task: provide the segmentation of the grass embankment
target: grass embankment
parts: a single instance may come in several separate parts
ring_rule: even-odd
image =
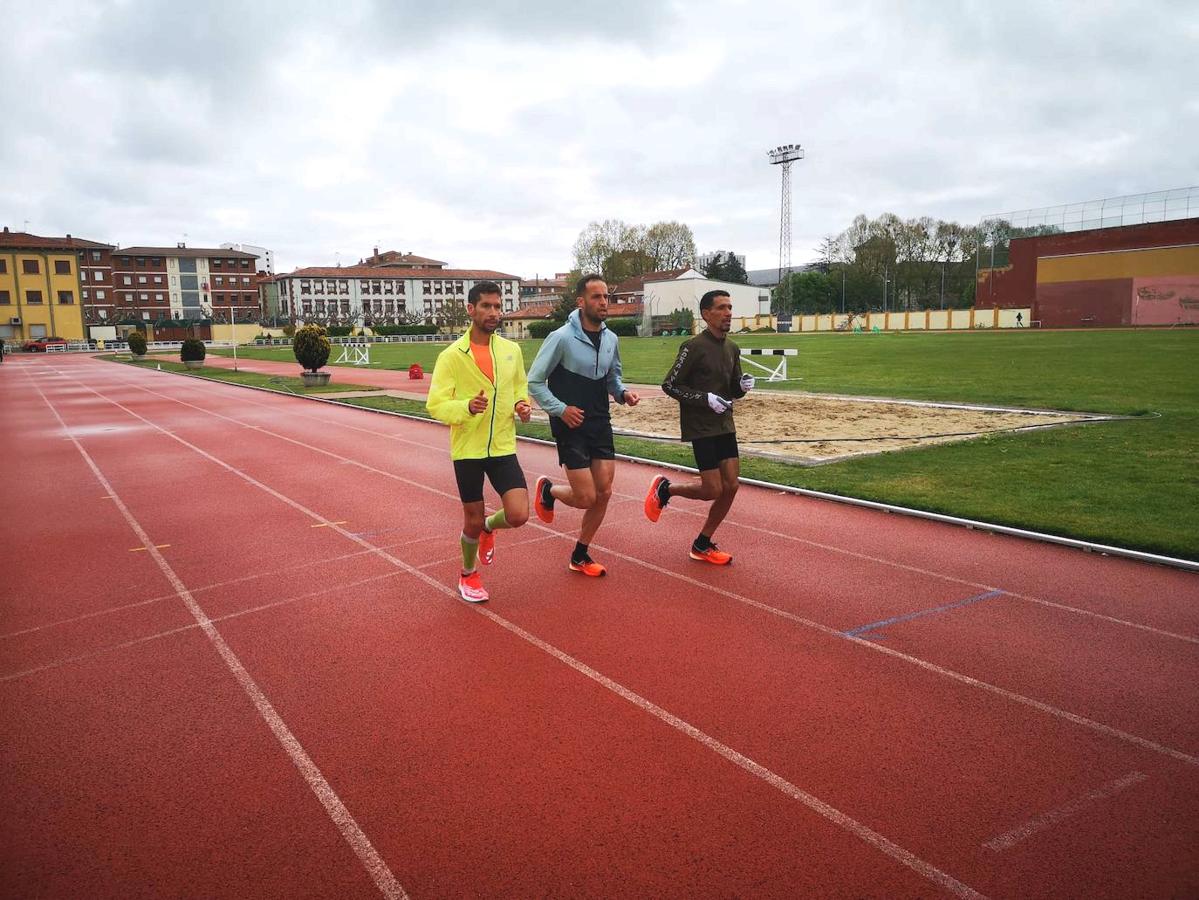
[[[316,394],[358,391],[376,391],[381,389],[377,387],[336,382],[317,387],[305,387],[300,377],[278,376],[240,370],[236,371],[217,367],[203,367],[192,371],[180,362],[151,357],[140,360],[116,357],[116,361],[141,367],[188,374],[212,380],[248,386],[290,391],[297,394]]]

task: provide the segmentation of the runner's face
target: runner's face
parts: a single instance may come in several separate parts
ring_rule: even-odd
[[[727,335],[731,329],[732,309],[731,299],[727,297],[716,297],[711,308],[700,312],[710,330],[715,334],[722,336]]]
[[[500,295],[496,294],[483,294],[475,304],[468,304],[467,309],[474,326],[482,332],[488,334],[495,332],[499,326],[502,316],[502,305]]]
[[[579,307],[583,318],[587,324],[598,325],[604,322],[608,316],[608,304],[609,298],[608,287],[603,280],[593,280],[586,285],[584,294],[579,298]]]

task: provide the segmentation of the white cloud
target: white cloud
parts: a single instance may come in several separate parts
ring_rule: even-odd
[[[315,0],[251,4],[219,0],[198,11],[172,2],[56,3],[38,15],[13,20],[0,39],[0,100],[14,124],[0,148],[0,221],[11,226],[131,243],[248,241],[273,248],[282,267],[354,262],[377,244],[469,265],[529,275],[568,268],[572,241],[589,221],[615,217],[638,223],[674,218],[691,223],[701,249],[736,249],[757,269],[777,263],[778,173],[764,153],[778,143],[801,142],[808,152],[794,173],[794,260],[808,260],[823,235],[842,230],[856,214],[931,215],[970,223],[987,213],[1188,184],[1195,179],[1196,79],[1189,61],[1199,56],[1199,16],[1192,7],[1163,0],[1130,6],[1076,2],[969,4],[956,11],[938,3],[643,2],[628,0],[568,4],[507,0],[491,4],[344,1],[333,10]]]

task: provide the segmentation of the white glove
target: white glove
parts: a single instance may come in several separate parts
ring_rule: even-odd
[[[713,393],[707,393],[707,400],[709,407],[717,414],[724,414],[732,408],[732,402],[721,397]]]
[[[743,374],[740,379],[740,386],[741,390],[748,393],[750,391],[754,389],[755,383],[755,376],[748,374]]]

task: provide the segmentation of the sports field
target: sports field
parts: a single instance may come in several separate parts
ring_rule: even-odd
[[[903,333],[876,335],[735,335],[745,347],[799,347],[800,356],[790,361],[788,390],[1070,410],[1139,416],[1133,420],[1000,436],[864,458],[812,468],[746,459],[743,473],[755,478],[1199,560],[1199,480],[1195,473],[1195,447],[1199,446],[1199,331],[987,332],[936,334]],[[626,381],[659,383],[683,338],[622,339]],[[371,349],[374,367],[405,369],[414,362],[430,368],[442,345],[377,345]],[[689,462],[689,452],[684,447],[624,439],[622,449],[666,461]],[[420,413],[420,403],[383,398],[351,401],[355,404]],[[290,348],[238,350],[245,357],[291,361]],[[522,343],[528,365],[540,342]],[[531,425],[528,434],[544,433]]]

